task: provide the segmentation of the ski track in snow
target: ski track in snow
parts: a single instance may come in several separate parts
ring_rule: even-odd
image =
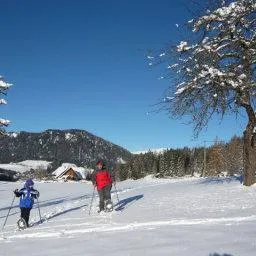
[[[114,237],[115,241],[122,238],[139,237],[148,233],[156,233],[156,238],[164,229],[164,234],[168,234],[164,243],[172,246],[173,240],[168,239],[172,235],[179,246],[180,238],[176,238],[177,230],[184,230],[183,236],[188,232],[203,231],[206,236],[219,228],[224,235],[218,240],[222,242],[224,238],[229,242],[224,233],[227,229],[233,232],[249,226],[253,226],[256,221],[255,205],[256,201],[255,197],[256,187],[244,188],[236,181],[210,180],[197,179],[160,180],[152,180],[126,181],[120,184],[120,189],[113,188],[112,197],[115,207],[114,211],[110,213],[97,213],[98,196],[96,192],[92,207],[92,214],[88,215],[90,205],[92,198],[91,187],[87,188],[88,193],[79,187],[71,193],[63,197],[62,192],[75,187],[71,184],[64,184],[53,190],[50,184],[45,186],[49,191],[40,204],[43,223],[39,224],[37,204],[35,206],[31,216],[31,228],[21,231],[17,230],[16,221],[19,215],[18,207],[13,212],[4,232],[0,232],[0,244],[9,252],[10,247],[18,248],[19,244],[26,243],[40,244],[43,240],[53,245],[62,239],[85,240],[91,237],[100,239]],[[0,220],[4,221],[8,208],[7,203],[3,202],[0,209]],[[152,241],[149,237],[148,242],[140,245],[136,242],[142,238],[138,238],[132,245],[144,249],[151,245]],[[241,247],[237,241],[241,240],[241,236],[236,236],[234,244]],[[136,255],[141,255],[142,251],[138,250]],[[117,195],[121,197],[118,205]],[[252,243],[250,248],[255,248]],[[46,247],[46,252],[51,252]],[[63,240],[62,245],[67,241]],[[189,239],[188,244],[192,244]],[[245,232],[242,236],[246,237]],[[6,183],[2,185],[9,186]]]
[[[23,239],[32,238],[56,238],[66,236],[74,235],[78,235],[83,233],[104,232],[127,232],[136,230],[156,228],[163,226],[165,227],[168,226],[191,225],[211,225],[222,224],[231,225],[235,223],[243,222],[247,221],[248,222],[256,220],[256,215],[252,215],[245,217],[222,218],[190,219],[187,220],[183,219],[179,219],[167,221],[155,221],[140,223],[130,223],[123,225],[117,225],[113,223],[105,224],[94,224],[92,227],[91,223],[86,223],[59,225],[50,225],[50,227],[36,227],[25,231],[18,231],[17,230],[18,234],[12,234],[8,232],[10,234],[4,237],[0,237],[0,241],[3,240]],[[57,228],[62,228],[57,231],[53,230]],[[81,226],[89,226],[85,228]],[[74,227],[82,227],[78,229]],[[6,235],[5,233],[1,235]]]
[[[91,195],[89,196],[82,196],[80,200],[76,200],[68,199],[63,201],[61,206],[56,206],[52,211],[44,213],[42,216],[42,224],[36,222],[35,216],[30,218],[32,223],[30,228],[22,231],[17,229],[15,225],[6,225],[6,227],[13,228],[15,231],[2,231],[0,234],[0,241],[5,241],[6,239],[25,238],[32,238],[57,237],[62,236],[66,234],[69,235],[69,234],[95,232],[100,231],[100,227],[91,227],[88,229],[77,230],[71,231],[65,230],[72,227],[92,225],[88,223],[80,223],[74,224],[72,221],[79,220],[84,220],[84,217],[76,218],[68,218],[56,220],[56,222],[72,222],[73,224],[69,225],[68,224],[54,225],[50,225],[52,223],[51,219],[55,217],[70,211],[71,210],[77,210],[81,209],[86,212],[90,203],[91,199]],[[121,194],[133,190],[133,188],[125,188],[121,190],[113,190],[112,193],[113,196]],[[105,214],[100,214],[96,217],[102,220],[110,219],[113,213],[107,213]],[[51,230],[55,228],[63,228],[64,230],[53,232],[45,231],[47,232],[34,232],[37,230]],[[92,207],[92,211],[96,212],[97,210],[95,205]],[[46,223],[50,224],[49,228],[41,225]],[[98,195],[95,195],[94,204],[98,197]],[[34,209],[38,210],[37,206],[35,206]],[[107,231],[104,227],[102,231]],[[86,202],[83,198],[87,198]],[[19,232],[21,234],[13,234]],[[102,227],[102,223],[99,225]]]

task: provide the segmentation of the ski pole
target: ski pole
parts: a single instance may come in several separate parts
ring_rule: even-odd
[[[94,187],[92,197],[89,210],[89,215],[90,215],[93,201],[94,200],[95,190],[95,185]]]
[[[40,223],[42,224],[42,221],[40,209],[38,197],[37,199],[37,203],[39,215],[40,219]]]
[[[12,207],[15,199],[15,194],[12,201],[12,202],[7,214],[5,221],[3,225],[2,230],[3,231],[5,226],[10,213]]]
[[[115,182],[114,185],[114,186],[116,193],[117,200],[118,202],[118,206],[120,203],[117,191]]]

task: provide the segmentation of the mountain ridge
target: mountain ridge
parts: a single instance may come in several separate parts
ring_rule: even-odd
[[[71,162],[83,166],[94,167],[95,163],[99,158],[105,161],[109,167],[113,167],[120,159],[126,161],[131,157],[132,153],[122,147],[82,129],[48,129],[41,132],[28,132],[24,131],[16,132],[9,132],[4,136],[0,137],[0,163],[20,162],[28,159],[35,160],[44,160],[53,162],[57,166],[64,162]]]

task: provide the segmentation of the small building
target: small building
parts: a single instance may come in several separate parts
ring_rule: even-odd
[[[87,169],[82,167],[78,167],[74,164],[66,163],[64,163],[59,167],[52,173],[55,177],[56,179],[63,180],[67,181],[68,180],[78,181],[86,178],[88,171]]]
[[[63,173],[57,177],[55,178],[67,180],[72,180],[77,181],[82,179],[81,175],[79,175],[81,174],[77,172],[71,167],[68,169]]]

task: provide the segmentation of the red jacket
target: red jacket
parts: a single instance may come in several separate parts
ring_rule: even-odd
[[[93,173],[92,181],[94,185],[96,185],[98,190],[100,190],[104,188],[105,186],[113,184],[112,183],[112,179],[110,174],[108,170],[106,169],[100,169],[102,170],[98,170]]]

